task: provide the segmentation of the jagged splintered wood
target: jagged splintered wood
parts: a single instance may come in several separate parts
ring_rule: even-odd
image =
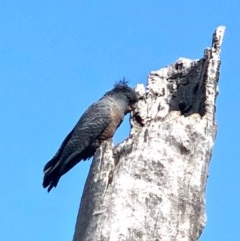
[[[215,111],[215,104],[217,93],[217,85],[219,77],[220,57],[220,49],[225,27],[220,26],[215,31],[211,48],[205,50],[203,58],[198,60],[191,60],[182,58],[172,65],[150,73],[146,90],[143,85],[138,85],[136,89],[140,97],[137,110],[131,115],[131,132],[129,138],[117,146],[113,147],[111,140],[104,142],[96,153],[85,186],[80,206],[73,241],[127,241],[131,240],[152,241],[192,241],[198,239],[204,227],[206,221],[205,208],[205,190],[212,150],[216,134]]]

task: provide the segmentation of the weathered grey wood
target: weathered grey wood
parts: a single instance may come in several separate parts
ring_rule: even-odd
[[[119,145],[113,148],[110,140],[105,142],[98,150],[93,161],[85,187],[81,202],[73,241],[124,241],[131,240],[154,241],[182,241],[198,240],[206,222],[205,207],[205,190],[209,164],[216,134],[215,111],[215,104],[220,63],[220,49],[225,28],[221,26],[215,30],[211,49],[205,50],[203,59],[198,60],[180,59],[175,63],[167,67],[150,73],[146,90],[143,85],[138,85],[136,89],[139,93],[140,99],[136,112],[132,114],[131,123],[131,132],[129,138]]]

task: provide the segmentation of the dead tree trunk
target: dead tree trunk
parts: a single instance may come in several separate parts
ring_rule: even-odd
[[[224,32],[224,26],[216,28],[213,38],[212,48],[205,50],[203,59],[198,60],[180,59],[175,63],[165,68],[150,73],[146,90],[143,85],[138,85],[136,89],[140,96],[140,100],[136,112],[132,114],[131,123],[131,132],[129,138],[116,147],[112,147],[112,141],[106,141],[98,150],[93,161],[84,189],[75,229],[73,241],[122,241],[136,240],[147,241],[194,241],[198,239],[206,222],[205,207],[205,190],[210,159],[216,134],[215,109],[220,62],[220,49]]]

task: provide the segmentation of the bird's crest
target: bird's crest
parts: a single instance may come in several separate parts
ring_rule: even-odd
[[[116,83],[115,82],[114,88],[119,88],[126,87],[130,87],[128,85],[128,81],[126,81],[125,76],[123,79]]]
[[[124,80],[126,79],[124,77],[123,79],[115,83],[114,88],[110,91],[109,91],[104,95],[111,95],[117,93],[126,92],[130,92],[134,91],[133,89],[128,86],[128,81]]]

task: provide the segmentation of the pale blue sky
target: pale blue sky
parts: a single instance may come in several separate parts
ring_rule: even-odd
[[[240,188],[239,139],[240,129],[239,125],[240,93],[240,63],[239,59],[240,27],[239,14],[240,4],[239,0],[167,1],[152,0],[144,1],[122,1],[118,0],[108,1],[52,0],[32,1],[2,0],[0,10],[0,92],[1,126],[0,131],[1,165],[0,186],[2,194],[0,201],[0,240],[48,241],[52,240],[63,241],[72,239],[78,209],[83,187],[91,161],[81,163],[62,178],[57,189],[48,194],[41,186],[43,166],[55,153],[64,138],[72,128],[85,109],[93,102],[97,100],[120,79],[125,76],[133,88],[138,83],[146,83],[148,73],[172,63],[181,56],[194,59],[202,57],[204,48],[211,45],[212,33],[217,26],[223,25],[227,27],[222,50],[222,61],[220,81],[220,92],[217,102],[217,111],[218,133],[210,168],[207,190],[207,209],[208,221],[200,241],[216,240],[221,241],[238,241],[240,236]],[[115,136],[115,144],[128,136],[128,117]]]

